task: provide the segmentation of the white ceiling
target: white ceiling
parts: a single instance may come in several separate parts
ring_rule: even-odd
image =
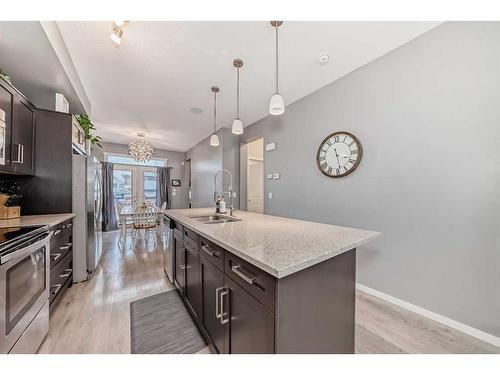
[[[185,151],[210,134],[213,126],[213,99],[210,87],[216,84],[221,89],[218,99],[218,127],[230,126],[235,116],[236,73],[231,61],[237,56],[245,60],[241,73],[241,118],[246,126],[267,115],[269,98],[274,93],[274,29],[266,22],[141,22],[131,21],[125,28],[121,48],[115,48],[110,41],[111,22],[57,22],[92,105],[92,117],[104,141],[126,144],[133,140],[137,131],[145,131],[155,147],[170,150]],[[409,41],[436,26],[437,22],[298,22],[285,22],[280,29],[280,90],[287,105],[301,98]],[[321,52],[332,54],[328,65],[318,65],[317,60]],[[203,109],[202,114],[194,114],[189,110],[194,106]]]

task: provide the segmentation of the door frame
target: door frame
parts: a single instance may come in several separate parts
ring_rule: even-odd
[[[257,140],[262,139],[262,143],[263,181],[263,197],[262,201],[263,213],[267,212],[266,211],[266,168],[265,145],[265,137],[261,135],[257,135],[246,140],[240,144],[240,208],[248,211],[248,175],[249,171],[248,164],[250,159],[248,153],[248,145],[253,142]],[[246,180],[242,181],[244,177]]]
[[[113,167],[115,171],[130,171],[132,175],[131,183],[132,185],[131,199],[131,203],[145,201],[144,192],[144,172],[153,172],[157,173],[157,167],[144,166],[127,164],[121,164],[115,163]]]

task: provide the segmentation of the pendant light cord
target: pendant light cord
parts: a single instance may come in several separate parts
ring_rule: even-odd
[[[216,98],[217,92],[214,92],[214,135],[216,132]]]
[[[239,91],[240,81],[239,75],[240,71],[240,68],[237,68],[237,117],[239,120],[240,116],[240,102],[239,95],[240,89]]]
[[[278,50],[279,46],[278,33],[278,26],[275,26],[276,32],[276,93],[278,93],[278,67],[279,61]]]

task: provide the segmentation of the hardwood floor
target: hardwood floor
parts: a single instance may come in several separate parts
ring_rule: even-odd
[[[167,280],[162,267],[162,253],[139,242],[134,252],[130,247],[130,238],[127,249],[122,250],[117,246],[118,232],[105,233],[103,258],[94,278],[88,282],[76,284],[68,290],[61,303],[51,317],[49,333],[38,353],[130,353],[130,332],[129,305],[131,301],[172,289],[173,285]],[[358,290],[356,310],[356,353],[500,353],[500,348],[496,347],[409,311],[362,292]],[[202,353],[209,352],[205,348]]]

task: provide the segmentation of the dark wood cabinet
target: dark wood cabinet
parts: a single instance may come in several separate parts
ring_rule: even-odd
[[[0,146],[4,150],[0,150],[1,154],[0,157],[3,161],[0,165],[0,170],[8,171],[12,171],[11,158],[11,145],[12,123],[12,116],[13,94],[8,90],[7,85],[3,85],[3,81],[0,81],[0,110],[2,110],[5,124],[3,131],[3,135],[0,131],[0,136],[4,137],[0,141]]]
[[[202,293],[200,273],[200,256],[198,250],[191,246],[186,241],[185,244],[185,292],[186,300],[187,300],[194,312],[198,318],[202,318]]]
[[[34,128],[35,124],[34,119],[34,109],[29,103],[18,95],[16,95],[14,100],[13,113],[12,142],[12,164],[16,173],[30,175],[34,175]]]
[[[0,163],[0,170],[8,173],[12,173],[28,175],[34,175],[35,171],[34,158],[35,107],[27,100],[12,86],[0,77],[0,109],[4,112],[5,122],[5,127],[4,131],[5,139],[0,140],[0,144],[4,149],[4,163]]]
[[[174,232],[175,252],[175,262],[176,268],[175,266],[174,280],[180,290],[182,295],[185,296],[185,266],[186,260],[184,242],[183,238],[175,233]]]
[[[354,249],[285,277],[278,279],[256,266],[244,260],[192,230],[177,224],[174,233],[176,253],[176,272],[174,278],[177,289],[197,325],[213,351],[226,354],[305,353],[354,353],[354,319],[356,250]]]
[[[221,299],[224,306],[223,314],[226,314],[229,318],[229,333],[226,339],[226,353],[235,354],[261,354],[274,353],[274,314],[236,283],[226,276],[225,284],[228,291]]]
[[[202,294],[203,313],[202,320],[203,326],[208,333],[216,350],[220,353],[225,353],[225,345],[228,329],[228,325],[221,322],[220,311],[220,295],[224,288],[224,276],[223,272],[213,265],[205,256],[200,255],[200,267]]]
[[[61,300],[67,288],[71,286],[73,282],[73,237],[72,233],[73,229],[73,221],[70,219],[51,228],[53,235],[51,239],[50,250],[50,284],[49,307],[51,312],[55,309]]]

